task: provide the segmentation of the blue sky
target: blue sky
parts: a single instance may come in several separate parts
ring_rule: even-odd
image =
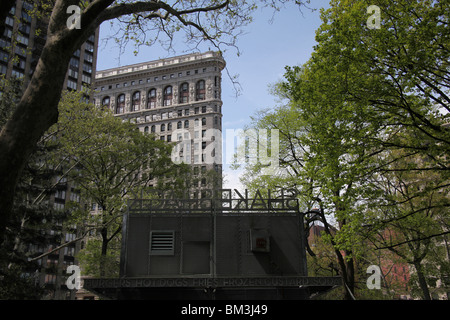
[[[223,109],[222,130],[224,134],[227,129],[237,129],[242,128],[250,122],[250,117],[258,110],[276,106],[276,98],[270,95],[269,90],[270,85],[282,79],[286,66],[300,65],[308,60],[315,44],[315,32],[321,23],[319,10],[312,12],[306,8],[302,8],[302,13],[294,5],[288,4],[284,9],[276,13],[273,21],[269,22],[273,12],[269,9],[258,10],[254,16],[254,21],[245,30],[246,34],[240,37],[238,44],[241,53],[238,57],[235,49],[231,48],[224,53],[230,75],[238,74],[242,92],[237,98],[234,93],[232,83],[225,73],[223,74],[222,91]],[[104,23],[100,29],[99,57],[97,64],[97,70],[101,70],[126,65],[143,62],[186,53],[183,44],[177,44],[174,52],[169,53],[156,46],[141,48],[138,55],[133,54],[134,48],[131,43],[122,53],[113,41],[101,42],[110,32],[110,23]],[[240,172],[229,169],[228,165],[224,164],[225,183],[224,187],[241,188],[238,179]],[[309,6],[317,9],[328,6],[328,0],[313,0]],[[225,152],[222,157],[225,163]]]

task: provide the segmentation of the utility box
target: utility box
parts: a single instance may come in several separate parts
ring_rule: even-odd
[[[269,253],[270,251],[270,235],[267,229],[251,229],[250,232],[250,248],[252,252],[260,252]]]

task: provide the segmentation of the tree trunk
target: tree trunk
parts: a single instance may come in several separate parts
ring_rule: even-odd
[[[0,233],[0,240],[3,240],[10,217],[13,205],[16,186],[25,165],[36,146],[38,141],[51,126],[58,121],[58,105],[61,95],[69,62],[73,53],[85,40],[91,30],[83,30],[78,34],[71,33],[63,34],[48,34],[47,40],[33,75],[12,116],[7,122],[0,132]]]
[[[422,291],[424,300],[431,300],[431,296],[429,291],[425,276],[422,270],[422,267],[419,261],[414,261],[414,263],[413,264],[416,270],[418,278],[419,286]]]
[[[354,300],[355,288],[355,277],[354,262],[353,258],[351,258],[347,261],[346,265],[347,275],[347,285],[348,287],[346,291],[346,300]],[[346,255],[351,255],[351,252],[346,252]]]
[[[103,226],[101,230],[102,245],[101,248],[100,267],[100,276],[103,277],[106,275],[106,269],[108,242],[108,231],[107,226]]]
[[[0,235],[2,239],[10,217],[14,199],[15,189],[21,173],[26,163],[34,149],[38,140],[52,124],[56,123],[58,116],[57,106],[64,81],[65,74],[67,67],[68,59],[59,63],[53,62],[52,71],[46,62],[40,62],[36,70],[37,75],[34,76],[17,107],[16,111],[11,118],[3,128],[0,135],[0,206],[1,210],[0,219]],[[62,59],[64,57],[50,57],[49,61]],[[55,53],[46,53],[50,56]]]

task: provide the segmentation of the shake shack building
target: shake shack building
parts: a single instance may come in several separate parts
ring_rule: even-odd
[[[341,284],[338,277],[307,277],[303,218],[296,199],[283,191],[275,195],[269,194],[262,195],[259,191],[250,196],[247,190],[243,192],[227,189],[207,192],[208,196],[201,199],[190,199],[158,191],[144,198],[139,197],[129,201],[128,209],[123,218],[123,227],[120,277],[115,279],[93,278],[84,279],[84,288],[100,295],[115,299],[307,299],[312,294]]]

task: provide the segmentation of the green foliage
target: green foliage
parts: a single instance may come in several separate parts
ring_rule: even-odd
[[[110,111],[99,109],[85,101],[81,92],[66,92],[61,101],[59,110],[60,114],[58,123],[49,131],[57,137],[58,148],[52,157],[55,165],[63,160],[68,169],[68,175],[80,192],[82,198],[87,205],[74,203],[71,209],[70,223],[84,225],[88,229],[96,230],[101,238],[101,253],[102,259],[98,262],[104,273],[108,273],[109,258],[108,247],[120,233],[123,212],[126,206],[127,199],[138,194],[144,189],[149,187],[152,179],[172,172],[177,169],[171,162],[170,155],[172,146],[162,141],[154,139],[152,135],[143,134],[132,124],[115,117]],[[95,214],[90,213],[90,203],[96,204],[100,210]]]
[[[2,74],[0,77],[0,130],[13,113],[16,105],[21,93],[22,89],[22,80],[14,78],[10,79],[6,79]]]
[[[36,278],[32,275],[24,275],[22,268],[19,268],[15,267],[5,270],[6,272],[4,274],[3,269],[0,278],[0,299],[5,300],[33,300],[40,299],[44,293],[43,289],[36,286]]]
[[[80,252],[77,256],[77,258],[81,266],[81,274],[96,277],[104,276],[107,277],[118,277],[119,275],[120,240],[120,237],[116,237],[111,244],[106,255],[102,254],[101,249],[102,244],[100,240],[93,238],[88,240],[85,247]],[[104,271],[100,268],[104,268]]]
[[[358,270],[353,271],[368,252],[367,240],[377,236],[384,230],[396,230],[399,241],[405,241],[406,251],[398,252],[405,261],[424,263],[431,247],[436,248],[435,237],[448,233],[448,162],[450,131],[442,126],[449,118],[449,90],[448,10],[443,1],[380,1],[331,0],[329,9],[321,11],[322,23],[316,34],[317,46],[308,62],[301,66],[287,67],[284,81],[273,86],[272,91],[280,97],[282,105],[272,110],[259,113],[250,127],[280,130],[280,170],[272,176],[258,176],[261,165],[247,165],[243,182],[252,189],[262,185],[272,188],[288,187],[296,189],[306,212],[317,207],[324,226],[334,224],[334,232],[328,232],[323,239],[333,246],[345,282],[356,286]],[[372,4],[381,8],[381,29],[368,29],[367,24],[367,9]]]

